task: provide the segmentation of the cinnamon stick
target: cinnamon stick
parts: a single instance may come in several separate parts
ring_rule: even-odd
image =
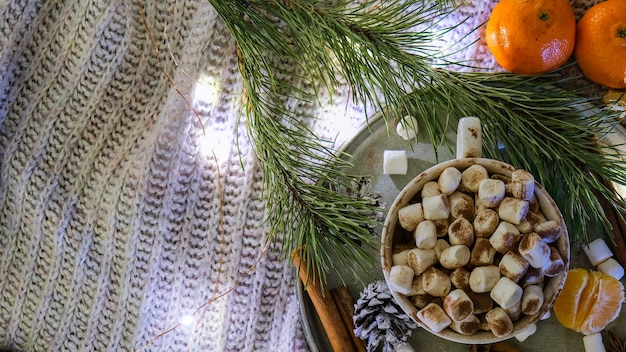
[[[334,302],[329,290],[325,287],[321,287],[317,278],[314,268],[307,270],[306,261],[301,255],[304,250],[298,249],[293,252],[293,261],[298,269],[300,278],[303,283],[323,326],[332,347],[335,352],[354,352],[355,348],[352,339],[337,307]]]
[[[625,214],[619,215],[611,205],[609,201],[604,196],[599,196],[599,201],[605,213],[613,228],[613,241],[607,241],[609,246],[611,246],[615,258],[621,265],[626,267],[626,221],[624,221]]]
[[[348,288],[342,285],[330,290],[333,299],[337,307],[345,325],[348,329],[357,352],[366,352],[366,348],[364,342],[354,334],[354,324],[353,320],[354,312],[354,301]]]

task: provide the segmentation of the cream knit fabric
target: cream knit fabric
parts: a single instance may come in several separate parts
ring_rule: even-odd
[[[0,346],[25,351],[132,351],[147,345],[145,351],[306,351],[294,288],[296,280],[290,260],[281,260],[275,248],[261,256],[267,234],[260,168],[243,126],[236,126],[242,115],[242,82],[238,73],[235,42],[213,8],[204,0],[141,1],[129,0],[0,0]],[[313,126],[320,136],[343,143],[365,119],[363,106],[350,101],[350,91],[344,87],[338,91],[332,105],[315,107],[293,104],[294,108],[322,117]],[[486,20],[494,1],[471,1],[448,21],[453,22],[467,14],[474,16],[452,34],[457,37]],[[485,67],[495,66],[481,41],[459,55],[477,59]],[[200,119],[189,108],[177,89],[192,103]],[[481,37],[479,30],[465,38],[470,42]],[[205,305],[213,296],[229,293]],[[157,337],[182,321],[177,329]],[[148,25],[154,45],[144,26]]]

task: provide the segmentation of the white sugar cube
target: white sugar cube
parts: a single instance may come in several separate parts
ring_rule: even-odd
[[[389,175],[406,175],[408,168],[408,162],[407,157],[406,150],[385,150],[383,156],[383,173]]]

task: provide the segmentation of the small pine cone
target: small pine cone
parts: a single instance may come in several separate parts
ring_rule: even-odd
[[[413,329],[417,329],[417,324],[407,315],[403,311],[394,299],[384,280],[380,280],[370,284],[361,292],[360,296],[355,305],[355,314],[353,318],[355,328],[354,332],[357,337],[367,342],[367,348],[368,352],[372,352],[376,350],[380,343],[384,341],[383,348],[383,352],[390,352],[394,351],[394,346],[398,345],[406,341],[411,334]]]

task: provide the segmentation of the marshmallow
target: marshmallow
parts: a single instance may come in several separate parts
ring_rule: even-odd
[[[389,275],[388,284],[390,290],[406,295],[410,293],[413,280],[414,273],[412,269],[408,266],[402,265],[392,265]]]
[[[450,195],[456,191],[461,181],[461,172],[454,167],[449,167],[444,169],[438,178],[438,182],[439,188],[443,194]]]
[[[450,325],[451,329],[456,332],[463,335],[472,335],[476,333],[479,329],[480,325],[480,320],[476,316],[472,314],[462,321],[454,321],[454,319]]]
[[[433,220],[436,226],[437,230],[437,237],[443,237],[447,235],[448,231],[449,223],[448,219],[445,219],[441,220]]]
[[[521,298],[523,293],[523,289],[515,283],[515,282],[504,276],[498,280],[498,281],[491,291],[490,296],[500,307],[504,308],[508,308],[518,303]]]
[[[472,223],[466,219],[461,217],[456,219],[449,225],[448,230],[449,241],[451,245],[459,245],[472,246],[474,242],[474,231]]]
[[[438,239],[433,249],[435,250],[436,257],[437,261],[439,261],[441,257],[441,253],[446,249],[450,247],[450,245],[446,240],[442,239]]]
[[[513,197],[524,200],[530,200],[534,195],[535,182],[534,178],[532,174],[524,170],[515,170],[511,176],[511,192]]]
[[[543,305],[544,301],[544,294],[542,288],[536,285],[531,285],[524,288],[521,300],[521,304],[522,312],[527,315],[532,315],[537,314]]]
[[[602,238],[597,238],[586,246],[583,246],[583,250],[593,266],[596,266],[612,256],[613,254],[606,243]]]
[[[506,221],[501,221],[489,239],[489,241],[496,250],[501,253],[505,253],[512,249],[514,245],[517,241],[519,237],[520,233],[516,226]]]
[[[551,251],[549,246],[535,233],[530,233],[525,235],[520,242],[518,249],[521,256],[528,261],[529,265],[535,268],[542,268],[550,259]]]
[[[497,266],[491,265],[475,267],[470,274],[470,278],[469,283],[471,290],[477,293],[489,292],[496,285],[499,280],[501,276],[500,271]]]
[[[548,262],[541,268],[545,276],[549,277],[553,277],[557,276],[562,273],[565,268],[565,263],[557,249],[554,247],[550,247],[550,253]]]
[[[541,268],[534,268],[529,266],[529,267],[526,273],[518,283],[519,285],[523,287],[527,287],[529,285],[533,285],[542,283],[544,280],[544,276],[543,272]]]
[[[482,155],[482,129],[480,119],[474,116],[460,118],[458,124],[457,133],[456,158],[480,158]]]
[[[434,267],[429,267],[422,275],[422,286],[425,292],[435,297],[443,297],[449,293],[451,288],[451,283],[449,279],[448,275],[439,270]]]
[[[529,204],[529,212],[530,212],[541,215],[543,217],[540,212],[540,205],[536,195],[532,195],[534,196],[532,198],[528,200]]]
[[[471,291],[466,292],[470,298],[473,302],[474,308],[474,314],[478,315],[479,314],[485,313],[489,311],[493,308],[493,301],[490,296],[488,292],[478,293]]]
[[[412,281],[412,285],[410,291],[407,295],[408,296],[422,295],[426,294],[422,286],[422,280],[421,276],[415,275],[414,276]]]
[[[408,265],[408,256],[409,250],[407,249],[408,250],[403,250],[396,253],[392,253],[392,261],[393,265]]]
[[[490,209],[483,209],[476,213],[473,224],[474,228],[474,232],[476,237],[489,238],[495,230],[499,224],[499,219],[498,215],[494,210]]]
[[[461,289],[455,289],[457,290],[450,291],[445,297],[443,301],[443,309],[453,321],[462,321],[472,315],[474,310],[473,303],[469,296]]]
[[[470,259],[470,263],[474,266],[478,266],[489,265],[493,264],[496,251],[490,243],[488,239],[484,238],[477,238],[473,247],[471,251]]]
[[[421,192],[421,197],[422,199],[427,197],[434,196],[442,194],[441,190],[439,189],[439,185],[437,181],[429,181],[424,184],[424,185]]]
[[[436,255],[434,249],[426,249],[414,248],[409,251],[408,258],[408,266],[412,268],[416,276],[423,273],[426,269],[435,264],[437,260]]]
[[[517,226],[521,233],[526,234],[526,233],[535,232],[537,226],[545,221],[545,219],[539,215],[529,211],[526,216],[526,218],[521,221]]]
[[[455,269],[450,273],[449,278],[451,282],[451,283],[454,287],[463,289],[469,286],[469,281],[470,273],[464,267],[460,267]]]
[[[403,207],[398,210],[398,219],[401,227],[408,231],[414,231],[419,223],[424,220],[424,215],[422,203],[415,203]]]
[[[463,266],[467,264],[470,260],[470,251],[468,247],[464,245],[454,245],[447,248],[442,251],[440,256],[439,261],[444,268],[449,269],[455,269]]]
[[[441,194],[441,195],[426,197],[422,199],[422,203],[424,215],[425,219],[432,220],[441,220],[448,219],[450,214],[448,198],[445,194]]]
[[[527,261],[522,257],[513,251],[509,251],[502,257],[499,263],[499,268],[502,275],[507,277],[515,282],[519,282],[527,272],[529,265]]]
[[[462,192],[457,191],[448,196],[449,203],[450,207],[450,215],[455,218],[461,217],[466,219],[470,221],[474,220],[475,216],[475,211],[474,198]]]
[[[410,115],[405,115],[398,123],[396,127],[396,132],[402,139],[406,140],[410,140],[416,137],[418,129],[418,122],[416,118]]]
[[[407,157],[406,150],[385,150],[383,154],[383,173],[387,175],[406,175],[408,168],[408,162]]]
[[[529,337],[533,335],[537,330],[537,326],[533,323],[528,325],[519,331],[518,332],[515,336],[515,337],[519,342],[523,342]]]
[[[500,219],[511,223],[517,225],[519,225],[523,219],[525,219],[527,215],[529,207],[528,201],[510,197],[505,197],[500,203],[498,210],[498,212]]]
[[[499,180],[503,182],[505,186],[505,195],[508,196],[512,196],[511,187],[512,182],[510,177],[500,174],[492,174],[490,178],[495,180]]]
[[[479,326],[479,330],[484,331],[490,331],[490,328],[488,323],[485,317],[486,314],[482,314],[478,316],[480,322]]]
[[[561,235],[561,228],[559,224],[554,220],[550,220],[537,225],[534,231],[541,237],[544,242],[548,243],[552,243],[556,241]]]
[[[510,318],[506,312],[501,307],[497,307],[486,313],[485,318],[491,331],[496,337],[500,337],[508,335],[513,332],[513,324]]]
[[[541,316],[540,320],[545,320],[549,319],[551,315],[550,310],[548,310]]]
[[[624,274],[624,269],[614,258],[609,258],[604,261],[597,266],[597,269],[604,274],[609,275],[620,281]]]
[[[583,340],[584,350],[587,352],[605,352],[606,350],[602,338],[601,333],[598,332],[583,336]]]
[[[411,296],[411,301],[418,309],[422,309],[423,308],[433,301],[434,297],[430,295],[426,294],[419,294],[421,295],[417,295]]]
[[[507,308],[503,308],[512,321],[516,321],[517,320],[521,317],[522,313],[522,307],[521,300],[517,301],[513,306]]]
[[[416,228],[414,234],[415,243],[418,248],[423,249],[429,249],[434,248],[437,238],[436,226],[435,223],[429,220],[426,220],[419,223]]]
[[[499,205],[505,196],[505,186],[503,181],[492,179],[485,179],[480,182],[478,191],[477,195],[482,204],[489,208],[493,208]]]
[[[461,185],[465,188],[474,193],[478,192],[480,182],[485,179],[489,178],[488,172],[483,166],[479,165],[473,165],[465,169],[461,174]]]
[[[452,321],[441,307],[434,303],[431,303],[416,313],[416,317],[426,326],[431,330],[435,332],[439,332],[446,328],[450,325]]]

